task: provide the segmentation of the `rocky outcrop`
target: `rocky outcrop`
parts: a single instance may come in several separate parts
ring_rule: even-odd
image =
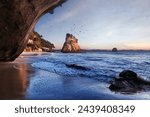
[[[66,39],[62,49],[61,52],[66,53],[71,53],[80,52],[80,46],[78,44],[78,39],[77,39],[71,34],[67,33],[66,35]]]
[[[112,51],[113,52],[118,52],[118,49],[117,48],[113,48]]]
[[[120,73],[118,78],[114,78],[109,87],[110,90],[112,91],[124,93],[134,93],[144,91],[150,90],[150,81],[145,80],[137,75],[135,72],[129,70],[125,70]]]
[[[34,28],[34,27],[40,16],[48,12],[52,13],[54,8],[60,5],[67,0],[0,0],[0,61],[11,61],[13,60],[21,54],[26,46],[29,38],[29,35],[33,32]]]
[[[91,68],[87,68],[87,67],[74,64],[66,64],[67,67],[70,68],[74,69],[79,70],[89,71],[90,69]]]
[[[48,41],[44,40],[41,35],[40,35],[36,32],[34,32],[30,35],[29,40],[27,44],[27,46],[24,51],[29,52],[34,52],[32,51],[37,52],[51,52],[53,48],[55,48],[53,44]]]

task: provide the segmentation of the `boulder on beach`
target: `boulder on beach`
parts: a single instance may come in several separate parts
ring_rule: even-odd
[[[66,35],[66,39],[62,49],[61,52],[66,53],[73,53],[80,52],[80,47],[78,43],[78,39],[77,39],[71,34],[67,33]]]
[[[117,52],[119,50],[117,48],[113,48],[112,51],[113,52]]]
[[[120,73],[118,78],[114,78],[112,81],[110,86],[109,87],[110,90],[112,91],[124,93],[134,93],[144,91],[150,90],[150,81],[148,81],[138,76],[137,73],[133,72],[135,71],[127,70],[125,70]]]

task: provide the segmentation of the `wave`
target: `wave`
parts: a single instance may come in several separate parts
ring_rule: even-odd
[[[117,75],[123,70],[128,69],[132,70],[136,72],[141,76],[147,79],[149,79],[150,69],[150,63],[148,62],[147,61],[149,57],[149,54],[146,53],[144,56],[142,53],[133,53],[128,52],[123,54],[123,51],[120,55],[119,52],[117,55],[109,52],[103,53],[105,52],[87,53],[89,52],[85,53],[71,54],[53,53],[49,55],[42,56],[38,62],[32,64],[33,67],[43,70],[47,71],[52,72],[65,77],[65,78],[74,77],[91,78],[102,81],[103,82],[107,82],[111,79]],[[74,64],[78,66],[81,66],[85,68],[88,68],[88,70],[76,69],[69,67],[65,66],[70,64]]]

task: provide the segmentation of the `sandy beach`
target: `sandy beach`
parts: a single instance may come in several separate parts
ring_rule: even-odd
[[[19,64],[21,63],[17,63],[13,62],[15,63],[0,63],[0,78],[1,82],[0,83],[0,99],[24,99],[25,92],[28,82],[27,83],[28,72],[27,67],[29,67],[25,64],[23,63]]]
[[[99,95],[99,93],[95,90],[97,86],[102,88],[99,84],[99,83],[94,80],[82,78],[73,78],[67,79],[60,76],[54,73],[52,73],[38,69],[33,68],[31,65],[31,61],[27,60],[29,58],[28,57],[40,55],[42,53],[26,53],[24,54],[23,54],[17,59],[13,62],[9,62],[5,63],[1,62],[0,65],[0,76],[1,80],[0,85],[0,99],[8,100],[25,99],[54,99],[52,100],[61,99],[101,99],[99,98],[104,99],[104,93],[103,95]],[[114,99],[111,97],[109,97],[105,99]]]
[[[22,55],[13,62],[4,62],[6,63],[1,62],[0,65],[0,80],[1,78],[0,87],[0,99],[9,100],[23,99],[28,100],[82,100],[117,100],[142,99],[149,99],[149,93],[147,92],[140,93],[128,95],[117,93],[110,91],[108,87],[110,85],[109,84],[94,78],[93,76],[92,78],[86,77],[80,76],[72,76],[70,73],[72,73],[76,75],[76,72],[79,72],[80,74],[80,70],[75,72],[73,71],[65,71],[68,69],[55,66],[55,67],[48,63],[51,62],[55,63],[52,58],[55,57],[60,58],[56,56],[61,54],[57,53],[23,53]],[[39,68],[33,65],[36,63],[36,65],[45,65],[43,67]],[[45,61],[47,57],[49,62],[44,64],[42,61],[44,60]],[[50,70],[55,69],[54,73]],[[43,69],[44,67],[45,66],[48,69]],[[62,75],[61,74],[63,73],[68,73],[66,74]],[[68,76],[67,74],[71,75]],[[88,74],[91,75],[93,74]]]
[[[28,84],[28,79],[30,76],[30,75],[34,73],[34,69],[32,69],[31,65],[24,59],[23,59],[22,55],[14,61],[12,62],[0,62],[0,81],[1,79],[0,86],[0,99],[9,99],[7,100],[16,99],[25,99],[25,95]]]
[[[30,64],[31,64],[28,60],[28,62],[22,57],[35,56],[39,55],[40,54],[31,53],[29,54],[24,54],[17,59],[13,62],[9,62],[5,63],[1,62],[0,65],[0,76],[1,80],[0,85],[0,99],[8,100],[25,99],[98,99],[101,97],[103,100],[103,95],[99,96],[99,93],[93,93],[94,89],[99,85],[96,81],[88,79],[76,78],[65,79],[56,74],[45,71],[38,69],[33,68]],[[92,92],[92,95],[89,94]]]

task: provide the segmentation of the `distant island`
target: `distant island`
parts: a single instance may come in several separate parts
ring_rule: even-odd
[[[113,48],[112,51],[113,52],[117,52],[119,50],[117,48]]]

